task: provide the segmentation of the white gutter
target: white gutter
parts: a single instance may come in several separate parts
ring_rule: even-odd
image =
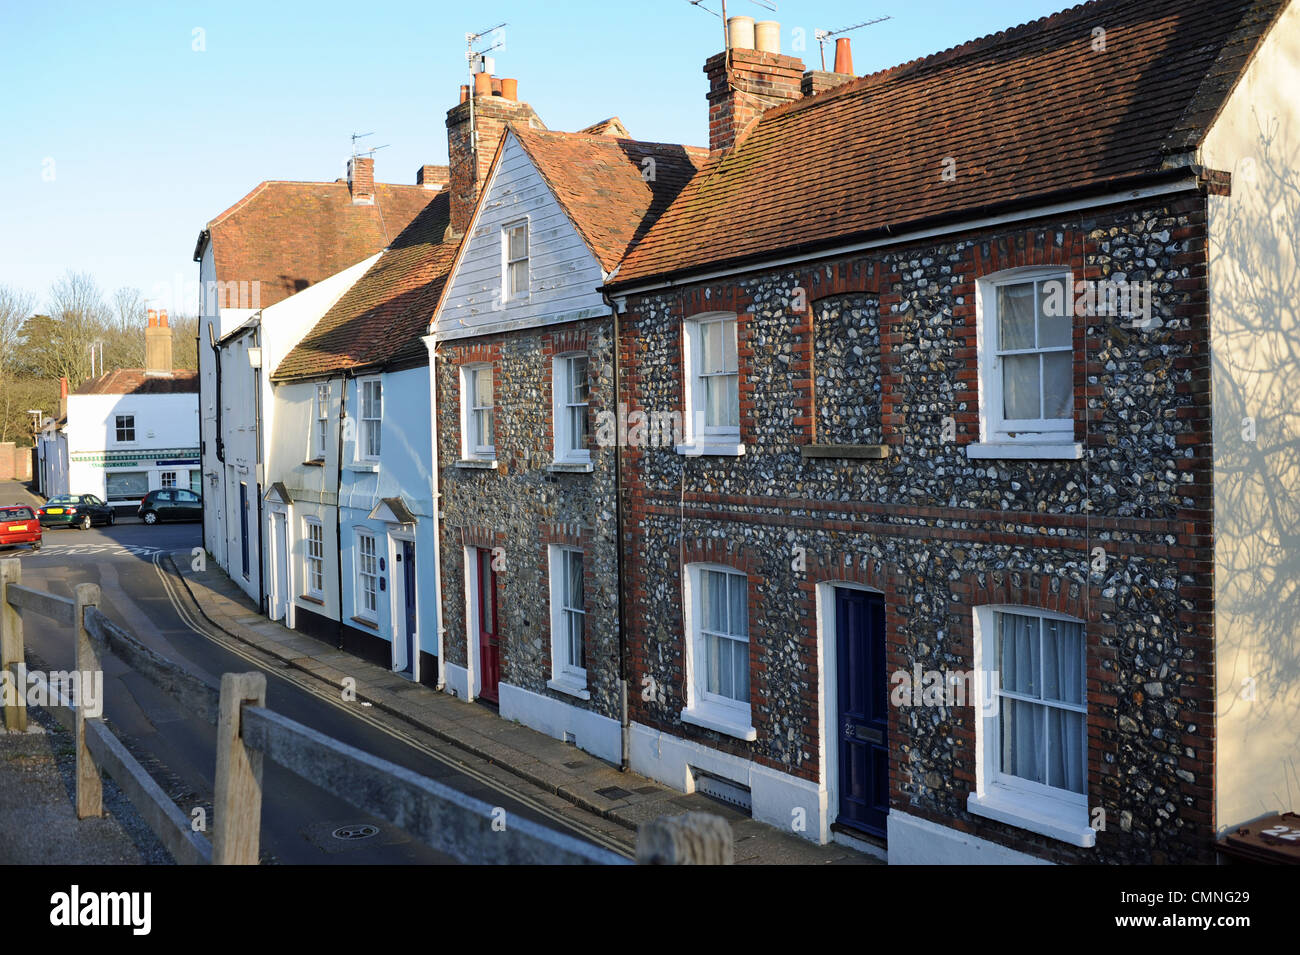
[[[882,238],[847,244],[823,250],[799,253],[778,258],[754,261],[736,266],[674,279],[665,279],[617,290],[613,296],[623,311],[628,297],[652,291],[690,285],[735,275],[769,270],[792,264],[804,264],[823,259],[836,258],[859,252],[963,232],[980,230],[995,226],[1181,192],[1197,190],[1196,172],[1189,172],[1187,179],[1092,198],[1069,201],[929,228],[900,233]]]
[[[436,626],[438,649],[437,680],[436,689],[442,691],[445,687],[446,646],[441,581],[441,564],[440,543],[442,526],[440,506],[439,458],[437,404],[436,398],[437,384],[436,349],[438,338],[436,333],[421,337],[429,356],[429,369],[431,448],[431,468],[430,489],[434,527],[433,541]]]

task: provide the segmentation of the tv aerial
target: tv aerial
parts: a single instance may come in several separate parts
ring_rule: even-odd
[[[822,71],[826,71],[825,54],[825,42],[830,39],[867,26],[893,19],[887,15],[831,31],[819,29],[814,30],[815,39],[818,40]]]
[[[367,156],[373,156],[373,153],[383,148],[388,148],[389,144],[371,147],[364,150],[358,150],[357,144],[359,140],[374,135],[374,132],[362,134],[351,133],[352,149],[352,157],[356,158],[363,154]]]

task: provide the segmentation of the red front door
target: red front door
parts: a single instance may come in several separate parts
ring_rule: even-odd
[[[480,548],[476,550],[480,664],[481,676],[480,698],[498,703],[499,689],[500,641],[498,626],[498,604],[497,575],[492,566],[491,550]]]

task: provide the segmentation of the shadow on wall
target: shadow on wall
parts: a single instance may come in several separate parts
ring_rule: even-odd
[[[1209,259],[1215,298],[1212,354],[1215,410],[1217,685],[1221,778],[1228,787],[1249,787],[1252,814],[1300,809],[1300,402],[1297,395],[1300,367],[1300,175],[1283,146],[1295,142],[1297,130],[1279,129],[1279,120],[1256,117],[1260,131],[1254,158],[1244,158],[1233,172],[1233,195],[1215,201]],[[1241,822],[1229,808],[1219,826]],[[1251,780],[1233,782],[1232,774],[1245,771]]]

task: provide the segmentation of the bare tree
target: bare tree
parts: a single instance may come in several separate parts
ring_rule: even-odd
[[[7,441],[20,432],[21,419],[27,409],[13,407],[15,392],[15,381],[18,370],[22,327],[33,311],[34,302],[31,296],[7,286],[0,286],[0,441]]]

